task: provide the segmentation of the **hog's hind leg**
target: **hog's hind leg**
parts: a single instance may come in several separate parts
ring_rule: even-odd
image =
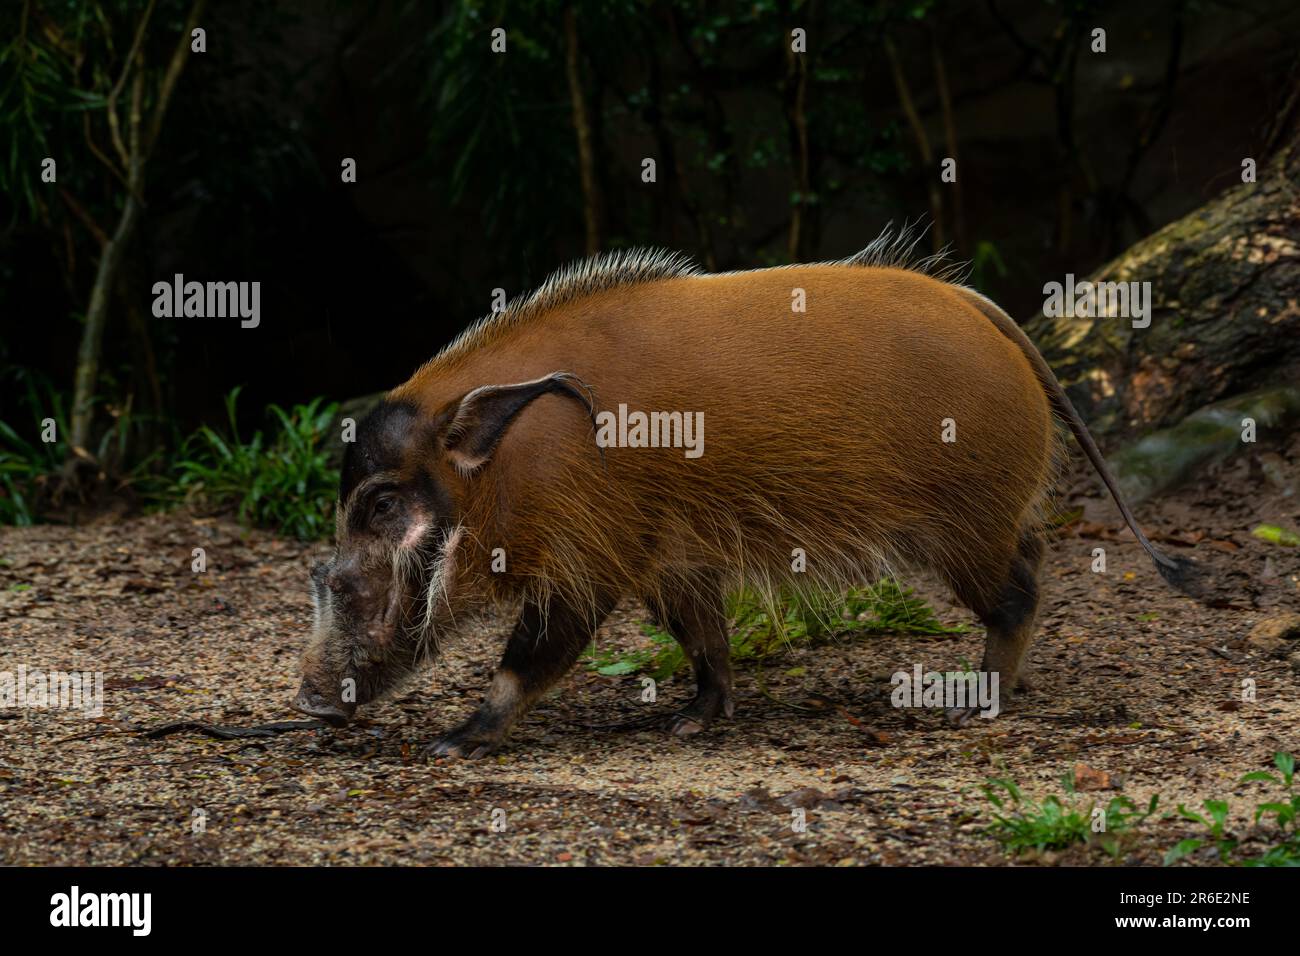
[[[525,606],[515,626],[483,702],[469,719],[425,749],[429,757],[448,756],[479,758],[492,752],[504,742],[510,730],[535,702],[569,670],[590,642],[597,628],[613,608],[615,601],[611,599],[599,600],[596,608],[580,609],[555,596],[546,607],[530,602]]]
[[[1025,530],[1021,535],[1008,569],[995,588],[980,587],[972,582],[954,585],[957,596],[972,609],[987,629],[986,644],[981,670],[985,674],[997,673],[999,677],[999,692],[1010,692],[1023,685],[1022,674],[1023,661],[1035,630],[1039,598],[1038,574],[1045,548],[1037,531]],[[948,721],[956,726],[963,726],[980,711],[978,707],[960,707],[947,710]]]
[[[693,700],[674,716],[670,724],[670,732],[677,736],[689,736],[705,730],[719,715],[732,716],[734,709],[727,623],[720,580],[716,574],[701,572],[680,583],[667,587],[655,598],[646,600],[658,621],[680,644],[691,663],[696,680],[697,692]]]

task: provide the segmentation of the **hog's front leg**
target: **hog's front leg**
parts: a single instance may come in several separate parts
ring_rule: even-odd
[[[595,608],[578,609],[556,596],[545,609],[532,602],[526,604],[515,626],[483,702],[469,719],[426,748],[428,757],[449,756],[479,758],[492,752],[504,742],[510,730],[535,702],[568,671],[591,641],[596,629],[614,607],[615,600],[601,600]]]

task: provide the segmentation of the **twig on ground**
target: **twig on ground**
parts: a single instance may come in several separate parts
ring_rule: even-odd
[[[176,733],[190,731],[223,740],[228,740],[252,737],[271,737],[283,733],[300,730],[323,729],[328,726],[324,721],[316,720],[275,722],[248,728],[212,725],[194,721],[185,721],[164,725],[143,731],[142,736],[149,739],[156,739]]]

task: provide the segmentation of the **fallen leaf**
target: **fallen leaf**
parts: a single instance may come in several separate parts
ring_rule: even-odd
[[[1074,788],[1078,791],[1096,791],[1114,789],[1118,789],[1119,784],[1108,772],[1097,770],[1082,763],[1076,763],[1074,767]]]

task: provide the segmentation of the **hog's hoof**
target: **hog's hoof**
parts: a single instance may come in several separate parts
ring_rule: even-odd
[[[495,751],[502,741],[499,736],[486,733],[477,726],[463,725],[424,748],[424,756],[430,760],[445,757],[449,757],[474,760],[483,758]]]
[[[701,692],[681,711],[672,717],[669,723],[669,731],[671,735],[681,737],[693,736],[706,730],[719,715],[732,716],[734,712],[734,702],[729,695],[721,691]]]
[[[680,714],[674,716],[670,722],[669,731],[671,735],[681,737],[691,736],[703,732],[707,726],[695,718]]]

